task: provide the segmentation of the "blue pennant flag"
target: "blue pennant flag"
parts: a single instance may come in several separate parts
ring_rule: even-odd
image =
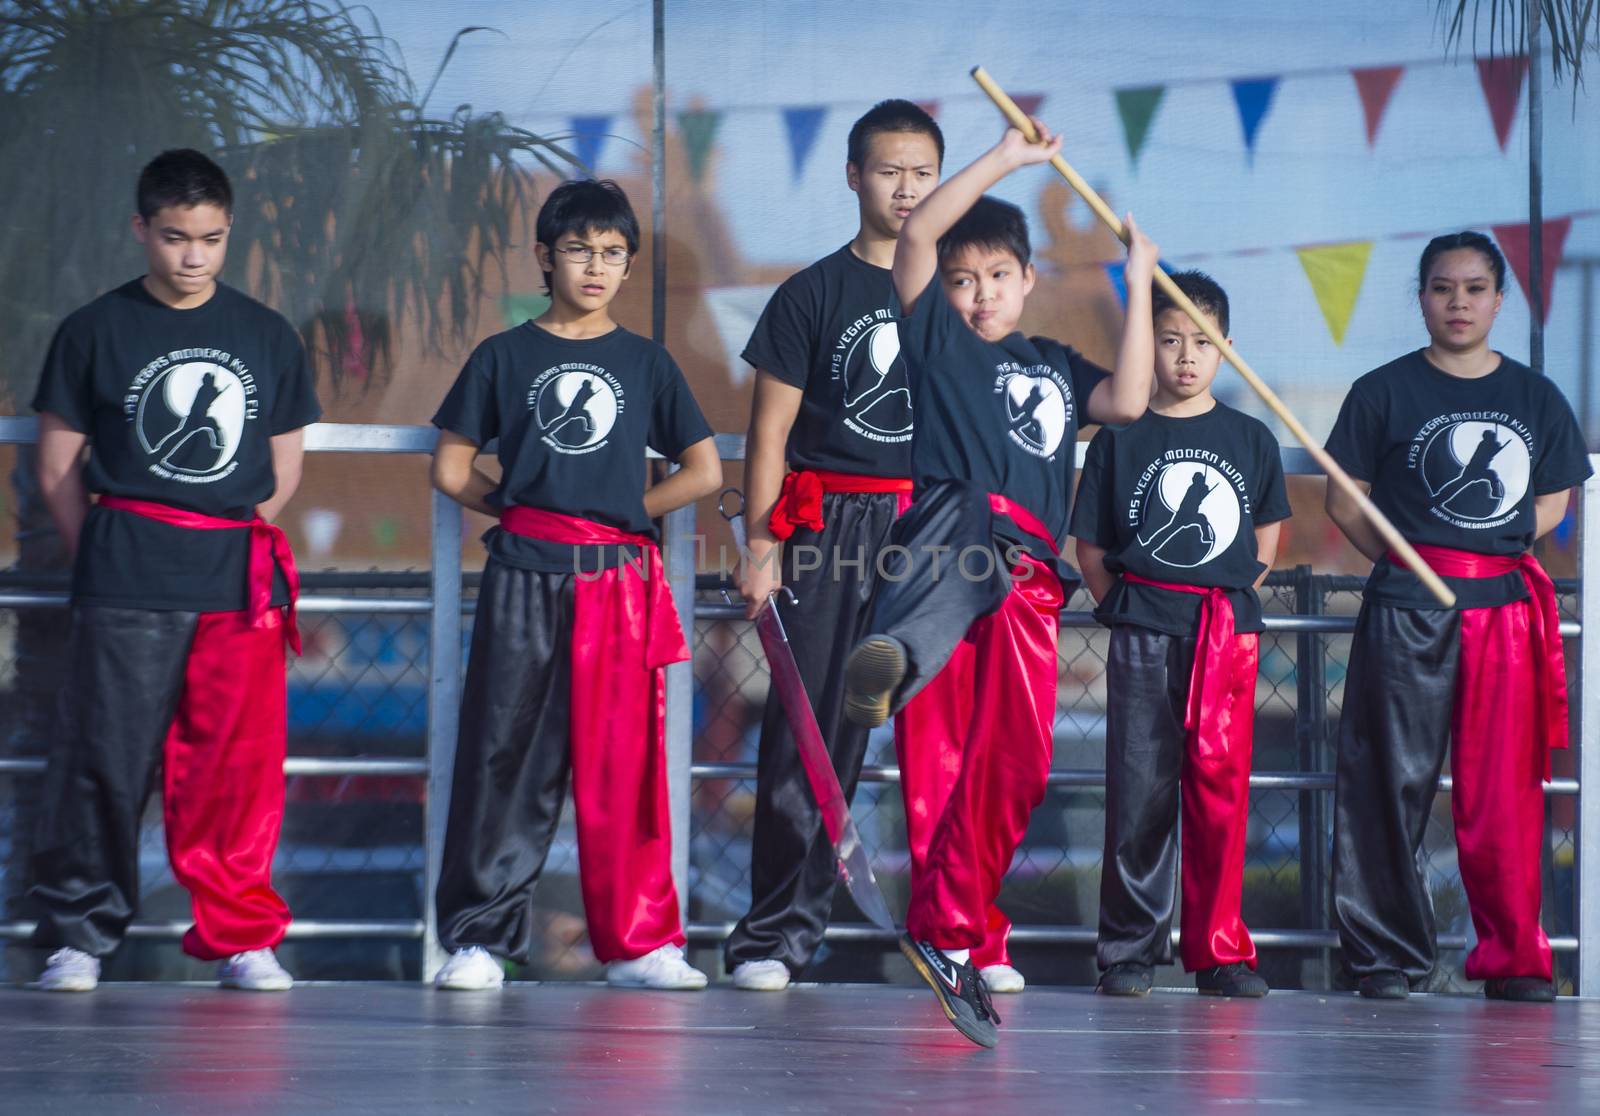
[[[782,110],[790,145],[794,178],[799,179],[803,172],[806,161],[814,144],[827,110],[822,106],[791,107]]]
[[[1125,277],[1126,259],[1108,262],[1103,265],[1121,306],[1126,310],[1127,302],[1127,287]],[[1165,260],[1159,260],[1158,265],[1170,275],[1173,270],[1172,266]]]
[[[1252,160],[1259,128],[1268,111],[1280,79],[1275,77],[1248,79],[1237,79],[1231,82],[1232,90],[1239,114],[1247,152]]]
[[[576,156],[591,172],[596,169],[601,149],[610,129],[613,117],[609,114],[574,116],[569,120]]]

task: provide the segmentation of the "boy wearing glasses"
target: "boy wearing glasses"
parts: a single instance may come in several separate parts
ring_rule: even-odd
[[[441,431],[431,470],[434,486],[464,506],[499,518],[484,538],[488,549],[465,681],[437,906],[440,940],[453,954],[435,978],[440,989],[483,990],[502,986],[501,959],[527,964],[537,935],[532,900],[571,778],[576,814],[581,888],[593,952],[614,986],[691,990],[705,987],[705,975],[686,964],[677,893],[670,872],[671,846],[663,736],[664,666],[689,657],[655,541],[653,520],[719,488],[722,468],[708,427],[677,365],[662,347],[619,326],[608,313],[639,245],[639,223],[623,191],[611,181],[578,181],[554,189],[537,214],[535,250],[552,302],[543,316],[487,339],[473,352],[433,420]],[[644,456],[649,445],[682,467],[646,491]],[[498,481],[474,464],[481,447],[498,437]]]

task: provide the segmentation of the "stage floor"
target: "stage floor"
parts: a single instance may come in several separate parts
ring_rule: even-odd
[[[1401,1004],[1372,1004],[1349,995],[1278,992],[1259,1002],[1230,1002],[1173,991],[1138,1001],[1106,1000],[1083,990],[1033,990],[997,1004],[1005,1019],[999,1049],[989,1053],[969,1044],[944,1022],[930,993],[908,986],[800,986],[781,994],[750,994],[719,987],[702,994],[621,992],[594,985],[514,985],[501,994],[444,994],[406,984],[305,985],[286,995],[232,993],[192,985],[107,985],[85,997],[0,990],[0,1110],[9,1113],[342,1113],[471,1112],[720,1113],[960,1111],[978,1116],[1018,1113],[1184,1113],[1241,1106],[1323,1113],[1600,1112],[1600,1002],[1563,1001],[1552,1007],[1488,1004],[1479,998],[1420,996]]]

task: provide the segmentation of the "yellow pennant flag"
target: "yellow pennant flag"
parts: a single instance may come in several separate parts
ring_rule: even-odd
[[[1296,249],[1297,253],[1336,344],[1341,345],[1363,282],[1372,246],[1371,240]]]

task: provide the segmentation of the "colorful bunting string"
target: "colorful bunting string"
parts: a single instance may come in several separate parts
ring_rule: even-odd
[[[697,184],[703,180],[716,132],[720,125],[723,114],[720,110],[698,108],[680,112],[677,117],[679,128],[684,144],[691,178]]]
[[[825,106],[809,106],[783,109],[783,116],[791,152],[793,175],[797,180],[802,176],[808,156],[813,147],[827,110]]]
[[[1277,76],[1262,78],[1236,79],[1230,82],[1234,98],[1238,111],[1248,158],[1252,161],[1260,127],[1269,109],[1280,80]]]
[[[1528,68],[1528,58],[1525,54],[1478,59],[1477,66],[1480,82],[1490,113],[1496,136],[1501,150],[1505,151],[1518,106],[1523,80]]]
[[[1373,146],[1389,101],[1404,72],[1404,67],[1395,65],[1369,68],[1355,68],[1350,71],[1357,87],[1365,118],[1366,136],[1369,147]]]
[[[597,167],[604,141],[610,130],[613,118],[610,114],[598,115],[578,115],[570,118],[569,126],[578,160],[591,172]]]
[[[1130,160],[1135,167],[1155,114],[1165,92],[1165,87],[1159,85],[1145,87],[1115,90],[1115,96],[1117,109],[1122,126]]]
[[[1342,345],[1364,278],[1373,243],[1366,241],[1298,248],[1296,252],[1336,345]]]
[[[1542,253],[1541,281],[1542,299],[1542,320],[1547,323],[1553,299],[1553,286],[1557,267],[1573,220],[1571,215],[1543,221],[1541,241]],[[1493,225],[1492,231],[1526,297],[1530,288],[1531,270],[1531,230],[1528,222],[1517,224]]]

